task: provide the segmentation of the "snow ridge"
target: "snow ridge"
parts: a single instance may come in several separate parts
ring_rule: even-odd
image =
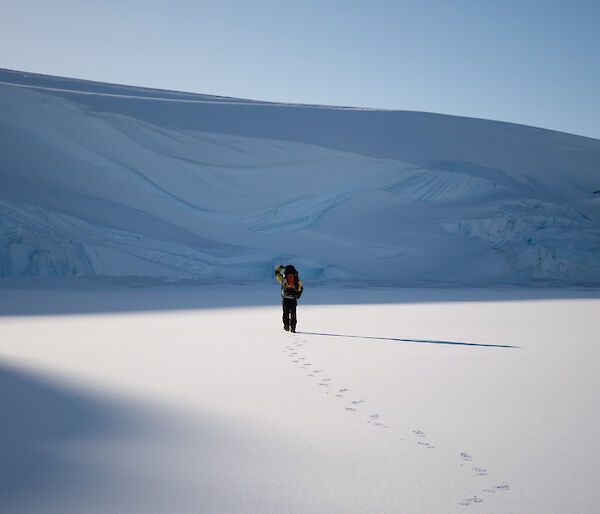
[[[268,279],[274,264],[294,260],[308,279],[382,280],[404,283],[429,281],[479,284],[550,281],[568,284],[600,284],[600,217],[598,207],[600,141],[515,125],[430,114],[275,104],[88,82],[0,70],[0,129],[3,159],[0,177],[0,276],[132,275],[173,279]]]

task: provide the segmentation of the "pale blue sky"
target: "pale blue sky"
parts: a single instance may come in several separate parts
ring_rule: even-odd
[[[316,1],[225,0],[221,1],[83,0],[0,0],[0,67],[93,80],[265,100],[425,111],[501,120],[560,130],[600,139],[600,0],[526,0]]]

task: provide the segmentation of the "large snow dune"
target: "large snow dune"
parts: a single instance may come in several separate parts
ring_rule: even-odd
[[[293,260],[306,279],[411,283],[435,282],[481,284],[546,282],[587,285],[600,283],[600,195],[600,141],[513,124],[424,113],[270,103],[116,85],[0,70],[0,276],[128,276],[219,281],[228,279],[261,280],[270,277],[273,265]]]

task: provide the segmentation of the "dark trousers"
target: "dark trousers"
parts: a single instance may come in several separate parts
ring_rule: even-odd
[[[297,303],[297,299],[282,298],[283,316],[283,323],[286,330],[291,328],[294,332],[296,327],[297,322],[296,311]]]

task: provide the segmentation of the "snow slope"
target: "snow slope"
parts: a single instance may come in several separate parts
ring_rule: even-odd
[[[91,275],[153,277],[218,281],[229,279],[262,280],[270,277],[273,265],[294,261],[305,279],[412,283],[433,282],[482,284],[545,281],[585,284],[600,284],[600,195],[600,141],[540,129],[490,121],[422,113],[279,104],[98,83],[0,70],[0,275],[87,276]]]
[[[88,280],[58,281],[7,279],[0,284],[0,408],[5,415],[0,426],[0,511],[13,514],[94,513],[338,513],[533,513],[597,513],[600,448],[597,435],[600,424],[597,333],[598,291],[491,289],[310,288],[299,311],[299,334],[282,332],[276,285],[239,286],[234,296],[226,285],[127,288],[122,285],[92,285]],[[272,305],[256,305],[257,299],[272,298]],[[161,311],[123,312],[129,304],[129,310],[155,308]],[[62,311],[68,315],[21,315]]]

